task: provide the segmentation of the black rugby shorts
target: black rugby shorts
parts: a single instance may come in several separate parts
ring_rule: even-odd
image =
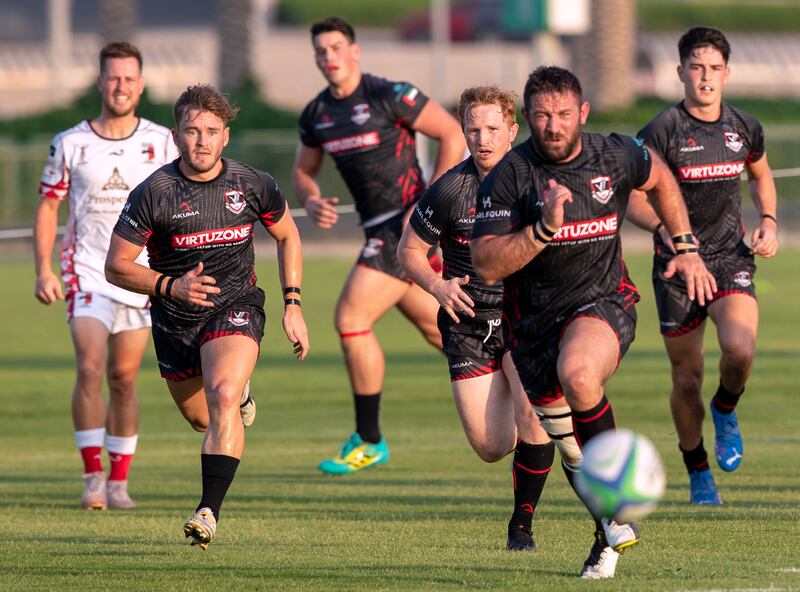
[[[494,318],[477,319],[461,318],[461,323],[455,323],[446,312],[440,309],[437,318],[438,327],[442,337],[443,351],[447,357],[451,382],[482,376],[502,370],[502,358],[506,350],[499,310]]]

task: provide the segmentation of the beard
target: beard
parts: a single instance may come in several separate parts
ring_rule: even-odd
[[[105,109],[115,117],[125,117],[135,112],[138,105],[138,101],[131,101],[123,107],[114,103],[113,97],[110,97],[104,101]]]
[[[535,146],[539,152],[547,158],[550,162],[557,163],[567,159],[573,152],[580,138],[580,127],[572,136],[568,138],[562,134],[551,134],[547,132],[539,133],[535,128],[531,128],[531,136]],[[548,142],[552,140],[558,140],[562,141],[567,140],[562,144],[558,146]]]

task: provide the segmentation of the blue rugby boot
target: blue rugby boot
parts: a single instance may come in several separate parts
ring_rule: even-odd
[[[719,412],[712,403],[710,408],[715,430],[715,456],[719,466],[725,473],[734,471],[740,466],[743,456],[743,443],[736,412],[725,414]]]
[[[717,490],[711,471],[708,469],[700,471],[694,471],[689,473],[690,487],[690,503],[694,505],[722,505],[722,501]]]
[[[320,470],[329,474],[340,475],[353,473],[366,468],[388,462],[390,455],[388,446],[384,438],[375,444],[364,442],[358,433],[354,432],[349,439],[342,447],[339,455],[333,458],[324,460],[319,466]]]

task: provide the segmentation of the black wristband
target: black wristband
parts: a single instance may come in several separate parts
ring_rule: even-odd
[[[660,228],[664,225],[660,222],[659,222],[652,231],[654,235],[655,234],[659,233]]]
[[[285,295],[291,293],[295,293],[299,295],[301,294],[301,292],[300,288],[296,287],[287,287],[283,289],[283,294]]]
[[[533,230],[532,229],[533,236],[535,241],[541,243],[545,245],[549,244],[550,240],[542,235],[539,229],[539,225],[538,223],[532,226]]]
[[[167,297],[171,297],[172,287],[177,278],[175,277],[170,277],[169,281],[166,283],[165,294]]]
[[[155,284],[155,295],[158,296],[162,296],[161,289],[164,282],[167,278],[166,274],[161,274],[157,280]]]
[[[548,242],[553,239],[558,232],[552,230],[540,219],[537,224],[540,234],[548,239]]]
[[[301,307],[301,301],[300,299],[292,298],[287,298],[283,301],[285,306],[291,305],[295,305],[299,307]]]
[[[692,247],[688,247],[676,248],[676,254],[679,255],[691,253],[696,253],[698,252],[698,248],[694,246],[690,246]]]
[[[777,225],[778,222],[775,216],[768,214],[762,214],[761,217],[762,219],[766,218],[770,219]]]

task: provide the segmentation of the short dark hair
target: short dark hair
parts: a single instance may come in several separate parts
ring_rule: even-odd
[[[458,119],[463,129],[464,125],[464,119],[474,105],[496,105],[500,107],[503,120],[511,127],[516,121],[515,96],[513,92],[505,90],[495,85],[468,88],[462,92],[458,106]]]
[[[312,40],[319,34],[329,32],[340,32],[352,43],[354,43],[356,38],[354,29],[349,23],[340,17],[332,16],[320,21],[313,23],[310,28]]]
[[[570,92],[574,93],[581,102],[582,98],[582,88],[580,82],[577,77],[568,70],[557,66],[541,66],[532,72],[527,81],[524,89],[523,98],[524,102],[523,107],[527,110],[529,106],[530,97],[535,94],[564,94]]]
[[[99,64],[101,73],[105,72],[105,63],[108,58],[135,58],[138,62],[140,70],[142,69],[143,61],[141,54],[137,47],[127,42],[112,42],[105,45],[101,50],[99,56]]]
[[[188,87],[180,96],[173,107],[173,114],[177,128],[179,127],[186,111],[193,109],[209,112],[220,118],[226,125],[236,118],[239,108],[230,104],[226,97],[209,84],[200,84]]]
[[[681,65],[690,57],[695,50],[702,47],[711,47],[718,50],[721,54],[727,65],[731,51],[730,45],[724,34],[716,28],[699,26],[692,28],[681,37],[678,43],[678,48]]]

